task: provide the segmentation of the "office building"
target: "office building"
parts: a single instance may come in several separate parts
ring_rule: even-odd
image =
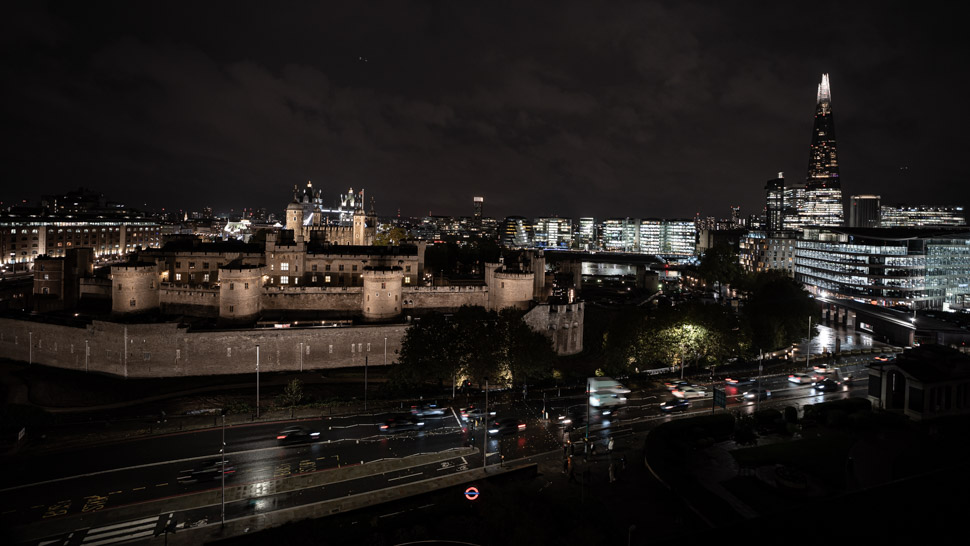
[[[900,205],[896,206],[880,206],[880,226],[885,228],[904,227],[957,227],[967,225],[965,212],[963,206],[915,206]]]
[[[849,227],[858,227],[865,228],[880,227],[880,196],[876,195],[855,195],[850,197],[849,223]]]
[[[567,218],[549,217],[543,217],[534,219],[534,246],[538,248],[552,248],[567,249],[572,246],[572,220]]]
[[[598,250],[598,236],[597,225],[594,218],[590,217],[583,217],[579,219],[578,230],[578,245],[581,250]]]
[[[601,245],[603,250],[621,252],[637,252],[639,233],[639,223],[636,219],[632,219],[628,218],[615,218],[604,220],[600,231],[602,236]]]
[[[502,245],[508,248],[532,248],[534,244],[534,227],[525,217],[517,216],[505,217],[501,231],[500,239]]]
[[[970,301],[970,232],[943,228],[930,229],[908,228],[806,228],[796,244],[795,276],[810,292],[819,296],[846,299],[881,306],[905,306],[918,309],[963,309]]]
[[[697,243],[697,229],[693,220],[685,219],[680,220],[654,219],[643,219],[639,225],[638,251],[642,253],[651,254],[667,257],[685,257],[694,255]]]
[[[794,276],[795,256],[795,245],[798,232],[781,230],[769,231],[752,230],[741,236],[738,249],[739,261],[745,271],[754,273],[772,270],[783,270],[790,276]]]

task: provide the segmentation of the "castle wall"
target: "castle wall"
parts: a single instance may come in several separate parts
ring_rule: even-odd
[[[524,315],[523,320],[535,331],[543,333],[551,342],[556,353],[561,356],[576,354],[583,351],[584,312],[584,302],[578,302],[570,304],[540,304]]]
[[[261,302],[263,310],[300,310],[309,311],[316,310],[339,311],[346,312],[350,314],[360,314],[361,304],[362,287],[329,288],[325,287],[301,286],[284,288],[274,287],[267,287],[262,296]]]
[[[211,288],[190,287],[186,285],[179,285],[163,282],[159,292],[159,304],[161,312],[172,315],[182,315],[202,317],[217,317],[219,306],[219,289]]]
[[[484,286],[437,286],[435,287],[416,287],[404,289],[402,295],[405,302],[405,312],[409,309],[433,309],[443,311],[454,311],[464,305],[488,307],[488,288]]]
[[[66,369],[106,373],[124,377],[158,377],[233,374],[255,372],[256,345],[260,345],[260,372],[300,371],[301,349],[303,370],[363,366],[366,358],[369,365],[383,365],[386,338],[388,365],[396,360],[406,325],[362,326],[343,328],[309,328],[190,331],[174,323],[127,325],[97,321],[83,328],[0,318],[0,352],[9,358]]]
[[[368,269],[363,272],[362,309],[364,320],[385,320],[392,319],[400,315],[403,303],[402,299],[402,283],[403,277],[402,268],[398,267]]]

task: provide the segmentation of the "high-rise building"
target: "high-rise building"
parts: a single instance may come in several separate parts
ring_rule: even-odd
[[[534,234],[534,230],[533,226],[525,217],[517,216],[511,216],[505,218],[501,232],[501,244],[506,247],[511,248],[530,248],[533,246]]]
[[[638,250],[643,253],[674,257],[679,256],[692,256],[695,252],[697,240],[697,230],[694,222],[688,219],[680,220],[652,219],[645,219],[640,221],[639,232]]]
[[[597,226],[594,218],[590,217],[583,217],[579,219],[579,227],[578,240],[580,249],[585,250],[597,250]]]
[[[895,227],[934,227],[963,226],[967,225],[964,207],[960,206],[945,207],[941,206],[915,206],[900,205],[896,206],[880,206],[880,227],[890,228]]]
[[[483,216],[484,197],[477,196],[473,197],[474,211],[473,216],[475,224],[480,224]]]
[[[607,251],[634,252],[637,250],[639,222],[635,219],[627,218],[612,218],[604,221],[601,229],[602,241],[602,248]]]
[[[880,196],[876,195],[855,195],[850,197],[849,223],[849,227],[880,227]]]
[[[785,215],[785,184],[783,172],[779,172],[777,178],[767,181],[765,188],[766,194],[766,205],[765,209],[766,225],[766,229],[769,231],[779,230],[783,228],[783,222]]]
[[[569,248],[572,244],[572,220],[567,218],[548,217],[534,219],[534,243],[537,248],[560,248],[564,249]]]
[[[804,225],[838,227],[844,224],[844,210],[839,173],[834,122],[831,103],[831,92],[828,74],[823,74],[817,93],[817,102],[805,192],[805,199],[798,211]]]

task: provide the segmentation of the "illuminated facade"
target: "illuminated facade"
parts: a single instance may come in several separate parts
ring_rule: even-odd
[[[602,239],[601,244],[602,249],[607,251],[626,252],[636,252],[638,243],[638,233],[639,223],[636,219],[626,218],[612,218],[604,221],[600,230]]]
[[[777,178],[767,181],[765,188],[766,196],[766,204],[765,208],[766,222],[766,229],[772,231],[782,229],[786,212],[785,205],[785,183],[783,173],[779,172]]]
[[[578,240],[579,248],[583,250],[595,250],[598,248],[597,239],[598,241],[597,225],[594,218],[590,217],[583,217],[579,219]]]
[[[790,276],[794,276],[795,262],[795,245],[797,237],[797,232],[791,231],[749,231],[739,240],[739,261],[744,270],[750,272],[761,272],[771,270],[784,270]]]
[[[157,248],[161,242],[161,229],[156,222],[148,220],[122,220],[100,219],[87,220],[64,218],[20,218],[11,217],[0,219],[0,255],[3,265],[26,263],[32,263],[38,256],[63,257],[66,251],[73,248],[91,248],[96,259],[120,257],[143,248]]]
[[[876,305],[890,306],[901,305],[922,309],[964,309],[970,301],[970,232],[940,229],[823,229],[807,228],[796,244],[795,276],[810,292],[823,296],[846,299]]]
[[[655,219],[646,219],[639,222],[639,236],[637,250],[642,253],[653,254],[661,256],[691,256],[695,254],[697,243],[697,230],[694,221],[689,219],[677,220]]]
[[[534,219],[534,245],[538,248],[558,248],[567,249],[572,246],[572,220],[567,218],[546,217]]]
[[[900,205],[898,206],[881,206],[880,211],[880,226],[888,228],[897,227],[937,227],[952,226],[957,227],[967,225],[965,212],[962,206],[945,207],[925,206],[912,206]]]
[[[534,243],[534,227],[525,217],[517,216],[505,217],[500,235],[502,245],[508,248],[531,248]]]
[[[817,103],[805,191],[805,197],[798,210],[802,225],[839,227],[844,224],[844,212],[838,162],[834,121],[831,104],[831,92],[828,74],[823,74],[817,93]]]

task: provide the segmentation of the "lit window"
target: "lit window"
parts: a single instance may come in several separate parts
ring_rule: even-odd
[[[281,276],[280,279],[280,283],[283,284],[288,284],[289,282],[289,277],[287,276]]]
[[[284,262],[280,264],[281,266],[281,271],[289,271],[289,264],[286,262]]]
[[[331,277],[330,275],[326,275],[324,278],[324,282],[327,283],[331,283]]]
[[[181,281],[182,277],[181,273],[176,273],[175,276],[175,280],[177,281]]]

